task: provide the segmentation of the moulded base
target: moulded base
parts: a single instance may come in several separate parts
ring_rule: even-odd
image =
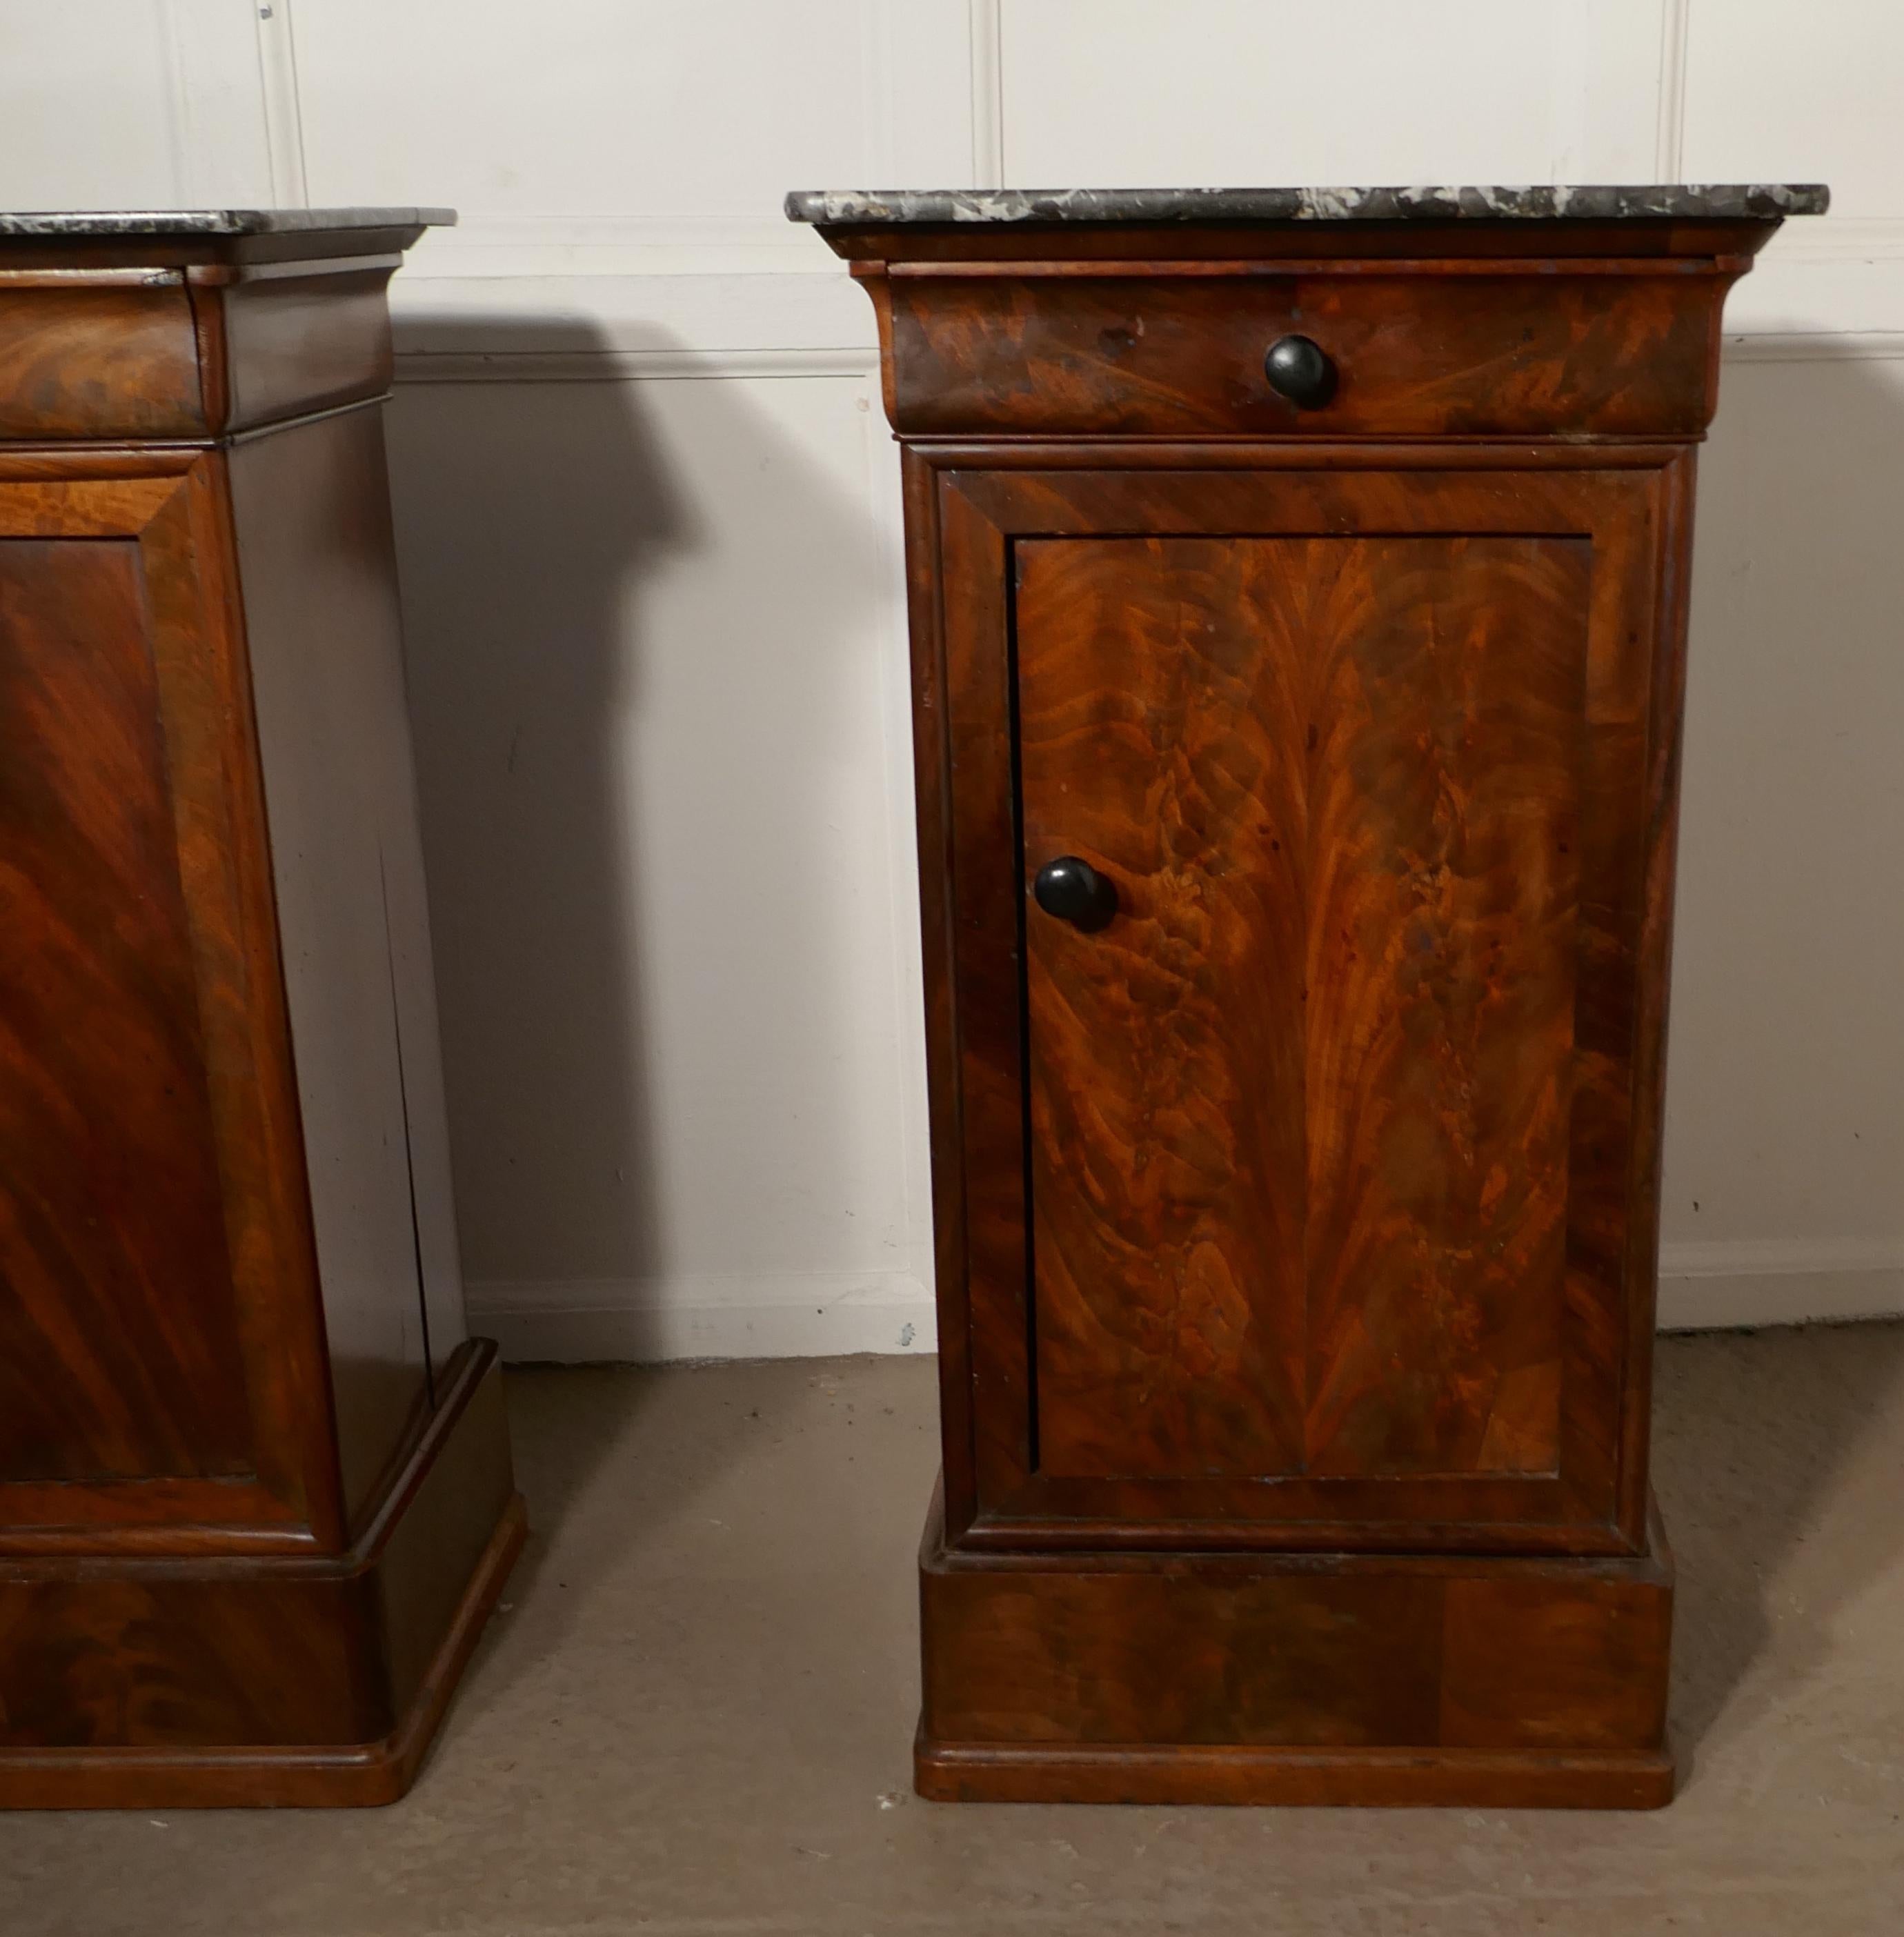
[[[1647,1554],[1619,1559],[1341,1554],[968,1554],[947,1549],[935,1502],[920,1554],[924,1704],[914,1756],[918,1793],[938,1800],[1648,1808],[1671,1800],[1675,1773],[1664,1732],[1672,1593],[1672,1563],[1655,1511]]]
[[[71,1808],[365,1805],[393,1802],[409,1788],[526,1535],[526,1512],[514,1481],[494,1345],[476,1341],[453,1363],[443,1400],[357,1548],[341,1556],[80,1557],[0,1561],[0,1645],[7,1651],[7,1686],[32,1691],[26,1701],[0,1704],[0,1808]]]

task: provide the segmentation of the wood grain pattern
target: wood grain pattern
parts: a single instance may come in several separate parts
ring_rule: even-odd
[[[1630,1273],[1649,1273],[1651,1260],[1626,1256],[1616,1242],[1627,1191],[1625,1128],[1609,1111],[1621,1096],[1623,1060],[1633,1052],[1631,1004],[1619,993],[1628,987],[1641,935],[1636,827],[1639,810],[1622,763],[1633,756],[1635,725],[1644,723],[1654,620],[1657,505],[1677,454],[1670,447],[1638,447],[1612,464],[1604,451],[1544,452],[1536,463],[1521,447],[1466,447],[1457,460],[1432,447],[1254,446],[1229,448],[1205,469],[1179,446],[914,447],[914,462],[940,469],[939,582],[950,594],[943,603],[949,699],[954,723],[953,886],[962,1067],[982,1080],[965,1083],[960,1148],[967,1229],[985,1233],[984,1251],[969,1250],[965,1281],[975,1390],[999,1396],[972,1405],[976,1505],[960,1540],[983,1547],[1339,1545],[1630,1551],[1643,1535],[1639,1521],[1614,1518],[1621,1384]],[[1026,1390],[1035,1323],[1014,1207],[1027,1160],[1034,1168],[1054,1159],[1026,1139],[1017,979],[1008,972],[1031,872],[1050,855],[1069,848],[1089,854],[1072,839],[1074,823],[1039,831],[1035,694],[1025,703],[1026,853],[1021,857],[1010,821],[1000,822],[996,750],[1010,744],[1012,649],[1003,608],[993,596],[967,597],[966,588],[994,584],[1009,547],[1032,564],[1051,558],[1108,556],[1136,541],[1105,541],[1104,534],[1150,529],[1173,559],[1207,556],[1194,541],[1248,540],[1240,555],[1306,556],[1301,544],[1325,547],[1338,540],[1425,541],[1419,553],[1396,553],[1405,577],[1406,558],[1458,555],[1485,568],[1461,575],[1475,590],[1449,608],[1477,620],[1465,634],[1482,647],[1469,671],[1493,669],[1481,695],[1524,711],[1490,725],[1490,735],[1519,720],[1522,753],[1545,768],[1550,808],[1518,805],[1513,762],[1497,780],[1472,763],[1464,784],[1483,781],[1473,854],[1487,853],[1488,841],[1551,841],[1554,851],[1526,878],[1536,902],[1548,889],[1559,897],[1524,935],[1472,885],[1451,889],[1454,909],[1487,945],[1526,951],[1514,959],[1533,975],[1550,999],[1550,1051],[1560,1053],[1553,1031],[1582,1018],[1592,1054],[1566,1056],[1573,1110],[1539,1117],[1551,1150],[1557,1125],[1569,1126],[1566,1180],[1539,1193],[1544,1210],[1530,1220],[1527,1205],[1499,1199],[1500,1211],[1540,1232],[1533,1264],[1548,1272],[1544,1303],[1537,1292],[1523,1302],[1505,1290],[1517,1263],[1504,1260],[1486,1305],[1493,1315],[1469,1341],[1469,1406],[1417,1414],[1413,1439],[1302,1461],[1261,1453],[1247,1479],[1178,1460],[1173,1473],[1146,1476],[1128,1463],[1104,1478],[1102,1461],[1072,1463],[1051,1434],[1068,1422],[1092,1432],[1115,1432],[1101,1396],[1054,1419],[1040,1396],[1022,1412],[1002,1396]],[[1135,720],[1148,705],[1160,720],[1171,718],[1170,691],[1199,692],[1197,672],[1178,667],[1154,637],[1105,681],[1111,717]],[[1284,623],[1284,659],[1311,668],[1319,745],[1311,750],[1300,722],[1301,799],[1336,768],[1319,730],[1327,725],[1329,681],[1354,674],[1357,662],[1305,646],[1308,618]],[[1099,608],[1067,582],[1044,603],[1066,636],[1100,640],[1124,623],[1131,600],[1108,579]],[[1225,774],[1154,778],[1172,788],[1193,847],[1212,809],[1198,790],[1220,790]],[[1390,669],[1374,684],[1401,709],[1384,723],[1369,715],[1372,747],[1400,734],[1406,753],[1414,687]],[[1520,1111],[1541,1093],[1516,1061],[1501,1062],[1475,1017],[1472,1046],[1496,1058],[1489,1108],[1522,1083]],[[1300,1350],[1286,1338],[1281,1403],[1307,1414],[1306,1387],[1324,1382],[1326,1368],[1312,1376]],[[1131,1020],[1129,1005],[1097,1033],[1113,1053],[1134,1028],[1173,1044],[1176,1018]],[[1377,656],[1407,641],[1407,628],[1363,626],[1352,603],[1340,629]],[[1212,685],[1210,744],[1246,768],[1235,748],[1248,735],[1220,704]],[[1277,1402],[1274,1386],[1217,1383],[1213,1417],[1232,1407],[1239,1391],[1260,1412]],[[1463,1178],[1471,1222],[1481,1211],[1484,1175],[1445,1146],[1448,1178]],[[1064,797],[1066,812],[1130,818],[1125,797],[1114,789],[1096,808],[1078,789]],[[1487,618],[1498,572],[1485,562],[1533,559],[1530,590],[1517,564],[1505,578],[1501,625]],[[1546,647],[1523,683],[1509,636],[1535,628]],[[1411,1323],[1419,1316],[1397,1252],[1391,1259],[1394,1311]],[[1423,717],[1448,729],[1474,695],[1457,685]],[[1026,917],[1028,973],[1052,924],[1033,912]],[[1019,615],[1020,676],[1036,681],[1033,636]],[[1453,1358],[1414,1374],[1425,1399],[1446,1373],[1460,1370]],[[1451,964],[1436,1000],[1483,984]],[[1057,719],[1089,681],[1054,678]],[[1232,990],[1222,1005],[1224,1026],[1238,1029],[1247,1001]],[[1177,610],[1175,578],[1160,567],[1159,609]],[[1419,778],[1444,763],[1417,752],[1396,771]],[[1270,622],[1253,607],[1234,628],[1242,636],[1269,629]],[[1404,787],[1399,809],[1426,814],[1434,834],[1434,811]],[[1224,876],[1226,893],[1242,893],[1253,878],[1245,868]],[[1462,1324],[1478,1317],[1472,1305],[1464,1318],[1450,1307],[1442,1349]],[[1522,1375],[1481,1405],[1484,1386],[1491,1390],[1503,1369]],[[1280,1306],[1284,1325],[1306,1338],[1306,1318]],[[1167,1057],[1152,1056],[1146,1074],[1170,1083]],[[1281,863],[1265,835],[1251,865]],[[1119,925],[1088,941],[1114,953]],[[1260,819],[1247,790],[1232,787],[1229,797]],[[1196,1381],[1185,1376],[1184,1408],[1196,1413]],[[1307,1026],[1290,1026],[1278,1039],[1301,1043]],[[1307,917],[1297,939],[1308,975]],[[1343,774],[1351,803],[1359,796],[1354,772]],[[948,1426],[947,1463],[963,1435]],[[1565,1207],[1565,1237],[1554,1226],[1556,1205]],[[1565,878],[1565,863],[1577,863],[1577,890]],[[1035,1461],[1029,1444],[1035,1422],[1041,1457]],[[1147,1378],[1168,1381],[1157,1366],[1144,1366]],[[1200,1095],[1207,1073],[1182,1087]],[[1259,1121],[1268,1105],[1260,1095],[1251,1100]],[[1314,612],[1326,617],[1328,602],[1317,593]],[[1559,938],[1571,933],[1572,947],[1557,953]],[[1565,1257],[1565,1281],[1557,1289],[1554,1275]],[[1199,929],[1190,941],[1202,947],[1210,938]],[[1041,1272],[1050,1247],[1038,1241]],[[1259,921],[1257,930],[1274,935],[1275,925]]]
[[[208,429],[190,304],[179,271],[155,269],[138,285],[128,286],[122,277],[89,286],[80,279],[16,280],[6,274],[12,253],[0,247],[0,439],[204,437]]]
[[[972,1467],[978,1501],[999,1498],[1033,1462],[1035,1386],[1026,1347],[1031,1302],[1025,1275],[1027,1205],[1023,1134],[1022,1008],[1017,953],[1023,888],[1016,865],[1001,869],[998,857],[1017,853],[1009,663],[1004,653],[974,653],[966,649],[966,626],[1002,641],[1008,634],[1011,605],[1005,534],[969,501],[941,492],[941,541],[947,556],[961,559],[963,595],[956,611],[947,609],[946,723],[952,787],[953,968],[960,1014],[957,1094],[966,1186],[963,1232],[969,1287],[971,1381],[988,1402],[971,1408]],[[975,1014],[992,1024],[981,1035],[964,1026]]]
[[[451,1699],[526,1541],[526,1511],[519,1495],[513,1499],[470,1569],[450,1624],[441,1635],[414,1699],[391,1732],[370,1741],[169,1745],[25,1748],[0,1751],[0,1808],[154,1810],[180,1808],[377,1807],[396,1802],[408,1792],[426,1759]]]
[[[1670,1799],[1673,1768],[1663,1734],[1673,1572],[1664,1547],[1622,1560],[1397,1557],[970,1557],[946,1548],[936,1509],[929,1521],[920,1563],[924,1699],[916,1759],[921,1793],[954,1800],[1464,1802],[1472,1806],[1655,1806]]]
[[[1302,984],[1306,668],[1262,635],[1257,581],[1270,567],[1260,544],[1204,539],[1023,541],[1015,548],[1019,723],[1026,878],[1061,853],[1079,853],[1116,884],[1121,908],[1108,929],[1088,935],[1029,905],[1026,917],[1038,1470],[1051,1475],[1117,1478],[1302,1472],[1305,1324]]]
[[[385,393],[393,369],[386,288],[406,236],[370,231],[343,238],[308,237],[309,254],[293,260],[242,260],[239,240],[283,244],[286,238],[203,239],[196,249],[151,237],[51,250],[45,242],[0,236],[0,440],[184,439],[199,441]]]
[[[390,1726],[374,1679],[374,1662],[355,1638],[371,1619],[362,1580],[326,1581],[317,1587],[264,1570],[215,1593],[188,1576],[148,1571],[146,1578],[5,1579],[0,1584],[0,1766],[9,1748],[71,1748],[120,1745],[135,1748],[189,1746],[199,1742],[281,1743],[374,1739]]]
[[[198,1485],[176,1477],[105,1481],[83,1462],[74,1474],[0,1483],[0,1547],[111,1542],[117,1526],[138,1542],[150,1540],[156,1484],[189,1542],[253,1547],[263,1524],[283,1550],[341,1537],[324,1344],[282,1005],[277,943],[220,456],[202,452],[85,455],[64,475],[57,460],[0,453],[0,545],[58,536],[73,555],[120,553],[135,562],[136,593],[151,681],[148,756],[164,785],[165,811],[154,826],[181,891],[188,974],[170,991],[196,1060],[193,1080],[208,1099],[226,1278],[223,1339],[201,1348],[241,1356],[250,1432],[244,1469]],[[86,1066],[89,1111],[110,1117],[117,1102],[117,1066],[110,1057]],[[89,849],[69,852],[70,891],[83,896],[98,861]],[[217,1287],[196,1290],[197,1317],[209,1325],[220,1306]],[[83,712],[68,730],[84,733]]]
[[[494,1347],[481,1343],[455,1356],[439,1410],[397,1474],[382,1511],[349,1551],[305,1560],[0,1560],[0,1808],[226,1806],[391,1802],[409,1785],[453,1684],[523,1541],[526,1520],[510,1472]]]
[[[1019,547],[1017,635],[1026,869],[1072,850],[1109,871],[1126,908],[1107,932],[1087,935],[1034,910],[1028,927],[1040,1467],[1054,1474],[1548,1472],[1557,1464],[1560,1305],[1576,893],[1572,858],[1584,655],[1585,547],[1575,541],[1413,539],[1044,541]]]
[[[1715,399],[1711,344],[1731,271],[1583,274],[1558,263],[1550,276],[1274,274],[1209,278],[1170,273],[1030,276],[1005,266],[981,277],[894,274],[872,286],[887,317],[893,353],[894,427],[920,436],[986,431],[1023,434],[1397,435],[1696,435],[1710,419]],[[1320,343],[1339,373],[1336,395],[1323,408],[1299,410],[1269,386],[1263,359],[1274,340],[1294,332]]]
[[[959,1053],[960,1020],[955,964],[957,930],[951,886],[954,814],[944,632],[936,598],[910,597],[908,610],[914,729],[912,735],[924,1020],[929,1064],[935,1070],[955,1071]],[[969,1524],[977,1508],[972,1312],[966,1294],[970,1280],[960,1098],[956,1082],[939,1081],[928,1087],[935,1281],[940,1321],[938,1358],[941,1442],[947,1451],[941,1483],[948,1520],[961,1528]],[[923,588],[932,584],[939,548],[938,478],[932,468],[906,450],[902,461],[908,581]]]
[[[86,1481],[249,1472],[252,1438],[222,1214],[220,1184],[138,547],[120,540],[0,540],[0,1478]]]
[[[329,1412],[328,1351],[317,1300],[317,1268],[286,1024],[283,984],[237,559],[232,539],[224,454],[203,453],[141,534],[180,855],[196,962],[199,1003],[223,1189],[223,1206],[258,1435],[256,1465],[261,1488],[333,1551],[346,1538]],[[214,1526],[242,1511],[238,1504],[205,1518]]]
[[[1275,602],[1290,651],[1316,656],[1307,819],[1306,1090],[1308,1130],[1308,1466],[1320,1473],[1557,1471],[1578,891],[1577,861],[1590,547],[1581,539],[1307,541],[1286,582],[1311,595]]]
[[[296,418],[377,394],[390,369],[383,286],[408,231],[247,238],[0,241],[0,1807],[388,1802],[408,1786],[523,1534],[492,1347],[462,1344],[421,886],[404,725],[387,488],[374,408]],[[261,424],[235,447],[222,430]]]
[[[823,229],[875,303],[887,414],[903,443],[941,1361],[944,1486],[920,1562],[926,1700],[915,1762],[922,1794],[969,1799],[1657,1806],[1672,1792],[1663,1733],[1672,1575],[1646,1479],[1664,1026],[1693,444],[1713,411],[1722,297],[1775,223],[868,224]],[[1120,914],[1087,935],[1032,905],[1038,867],[1075,853],[1115,884]],[[1300,413],[1268,389],[1261,359],[1281,333],[1313,335],[1336,362],[1333,399]]]

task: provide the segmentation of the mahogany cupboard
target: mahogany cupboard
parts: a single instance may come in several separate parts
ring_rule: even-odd
[[[365,210],[0,217],[0,1806],[380,1802],[407,1786],[523,1537],[493,1346],[466,1338],[452,1217],[427,923],[404,698],[380,409],[393,368],[384,287],[404,249],[447,211]]]
[[[939,1296],[944,1473],[923,1548],[920,1789],[939,1798],[1654,1805],[1672,1792],[1664,1721],[1673,1575],[1646,1476],[1663,1054],[1694,452],[1714,408],[1723,296],[1786,214],[1822,210],[1821,189],[1744,188],[798,194],[877,307],[887,412],[903,447]]]

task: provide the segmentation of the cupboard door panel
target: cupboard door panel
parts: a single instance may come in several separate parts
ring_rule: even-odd
[[[1260,547],[1213,538],[1026,541],[1017,550],[1020,778],[1027,877],[1062,853],[1079,855],[1115,884],[1120,907],[1108,927],[1087,933],[1029,903],[1026,914],[1033,1316],[1041,1471],[1078,1477],[1300,1472],[1304,1434],[1303,1149],[1302,860],[1302,668],[1263,637],[1255,588],[1266,560]]]
[[[1051,1479],[1522,1478],[1558,1471],[1590,547],[1582,538],[1517,534],[1024,538],[1015,547],[1018,727],[1025,871],[1078,853],[1116,885],[1119,918],[1089,934],[1028,905],[1026,936],[1032,1336],[1038,1470]]]
[[[0,1481],[99,1480],[239,1475],[253,1469],[252,1439],[202,1028],[140,550],[135,538],[0,538],[0,1224],[8,1267],[0,1287]]]
[[[1588,547],[1577,540],[1479,538],[1312,542],[1289,582],[1315,590],[1290,650],[1308,658],[1317,744],[1309,756],[1306,835],[1307,1450],[1310,1472],[1323,1475],[1552,1473],[1557,1466],[1578,883],[1575,856],[1582,751]]]

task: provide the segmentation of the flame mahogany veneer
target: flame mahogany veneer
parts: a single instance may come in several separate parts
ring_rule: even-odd
[[[1647,1479],[1663,1047],[1694,453],[1715,405],[1721,302],[1778,217],[1187,221],[878,219],[847,197],[799,199],[875,303],[887,413],[903,449],[940,1320],[944,1475],[920,1557],[925,1694],[916,1766],[923,1794],[975,1799],[1656,1806],[1672,1792],[1665,1718],[1673,1575]],[[1265,353],[1293,333],[1324,352],[1324,400],[1299,408],[1266,379]],[[1067,920],[1031,892],[1060,856],[1075,906],[1116,912]]]
[[[407,1787],[523,1537],[493,1347],[464,1334],[380,417],[392,364],[384,286],[431,211],[0,219],[0,1807],[385,1802]]]

